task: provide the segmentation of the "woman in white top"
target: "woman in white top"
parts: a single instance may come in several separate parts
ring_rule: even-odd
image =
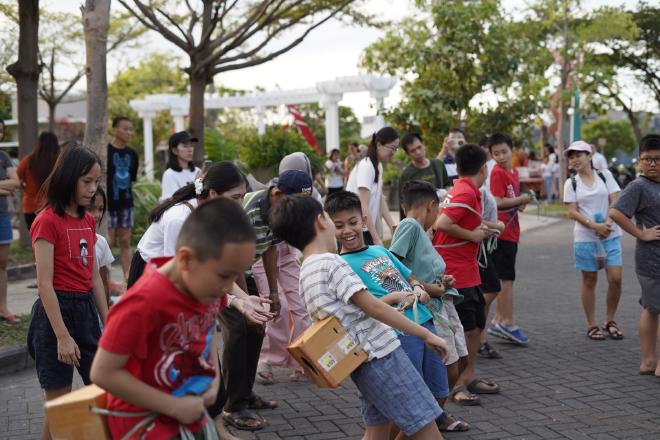
[[[246,191],[246,181],[244,176],[232,162],[224,161],[211,166],[203,177],[196,179],[194,183],[189,184],[181,188],[165,201],[152,210],[150,217],[151,224],[140,240],[132,260],[127,283],[127,288],[133,285],[141,275],[148,260],[154,257],[171,256],[175,254],[177,240],[180,229],[190,213],[202,202],[219,197],[231,198],[241,203]]]
[[[328,191],[328,195],[343,189],[344,179],[344,169],[343,164],[340,158],[340,152],[338,149],[334,149],[330,152],[329,159],[325,162],[325,166],[328,173],[326,177],[326,186]]]
[[[199,168],[195,167],[193,160],[195,144],[198,140],[185,131],[173,134],[169,139],[168,160],[167,167],[162,177],[162,186],[161,201],[168,199],[180,188],[193,182],[199,173]]]
[[[367,232],[365,230],[365,243],[370,244],[382,245],[382,224],[381,219],[385,220],[389,227],[393,230],[394,224],[387,205],[382,193],[382,182],[383,167],[382,163],[390,160],[392,156],[399,148],[399,136],[396,130],[390,127],[385,127],[372,135],[367,156],[356,164],[349,177],[346,189],[358,195],[360,199],[363,213],[366,217]]]
[[[623,335],[614,320],[621,293],[622,267],[622,254],[620,240],[621,230],[607,215],[609,208],[617,199],[620,189],[614,178],[608,170],[597,171],[592,168],[592,148],[584,141],[576,141],[563,153],[567,156],[569,167],[577,173],[567,180],[564,186],[564,202],[567,208],[569,217],[575,221],[574,236],[574,247],[575,267],[582,272],[581,295],[582,303],[587,321],[587,336],[593,340],[603,340],[606,334],[614,339],[622,339]],[[600,268],[605,268],[607,276],[608,286],[606,304],[606,316],[603,328],[604,334],[596,323],[595,312],[595,290]]]

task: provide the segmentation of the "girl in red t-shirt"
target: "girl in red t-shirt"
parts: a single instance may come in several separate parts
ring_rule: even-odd
[[[99,317],[105,323],[107,311],[104,289],[94,257],[95,241],[95,220],[86,210],[97,190],[101,176],[100,160],[91,150],[75,146],[65,150],[59,158],[52,173],[45,183],[46,187],[47,205],[36,217],[31,230],[31,236],[35,255],[39,296],[33,307],[28,336],[28,346],[30,354],[35,360],[38,378],[47,402],[71,391],[73,371],[75,365],[85,385],[90,383],[89,372],[101,332]],[[46,439],[50,438],[47,419],[45,417],[41,438]]]

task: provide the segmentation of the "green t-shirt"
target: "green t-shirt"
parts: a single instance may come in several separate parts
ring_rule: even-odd
[[[451,182],[447,175],[447,172],[444,164],[440,161],[436,159],[430,159],[430,164],[428,167],[420,169],[411,164],[404,169],[400,178],[400,192],[402,190],[404,183],[413,180],[418,180],[430,182],[437,189],[445,188],[449,186]]]
[[[434,248],[432,243],[419,223],[415,219],[407,218],[400,222],[391,241],[390,252],[402,258],[403,264],[412,271],[412,275],[419,280],[427,284],[435,284],[438,276],[443,275],[446,267],[445,263],[440,255]]]

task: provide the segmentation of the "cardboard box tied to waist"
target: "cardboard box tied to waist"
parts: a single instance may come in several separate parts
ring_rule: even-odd
[[[81,440],[86,439],[102,440],[111,439],[107,426],[106,417],[92,412],[90,408],[105,408],[107,403],[107,392],[95,385],[88,385],[55,399],[45,403],[45,410],[49,423],[50,432],[53,439]]]
[[[351,336],[333,315],[320,321],[314,323],[308,328],[293,342],[288,347],[288,351],[303,368],[306,374],[316,384],[321,387],[337,387],[345,378],[362,364],[367,359],[367,355],[362,349],[355,338]]]

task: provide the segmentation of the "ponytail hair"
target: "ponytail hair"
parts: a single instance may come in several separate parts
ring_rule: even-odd
[[[384,145],[400,138],[396,130],[389,126],[381,128],[381,129],[373,134],[368,147],[368,157],[371,161],[375,170],[375,178],[374,182],[378,182],[379,176],[379,170],[378,165],[379,163],[377,147],[378,144]]]
[[[196,197],[203,200],[207,199],[211,189],[218,193],[223,193],[243,183],[246,183],[246,178],[232,162],[228,161],[223,161],[210,166],[204,176],[197,178],[195,182],[191,183],[180,188],[170,197],[154,208],[151,212],[149,218],[150,223],[157,222],[167,210],[176,205],[187,201]]]

